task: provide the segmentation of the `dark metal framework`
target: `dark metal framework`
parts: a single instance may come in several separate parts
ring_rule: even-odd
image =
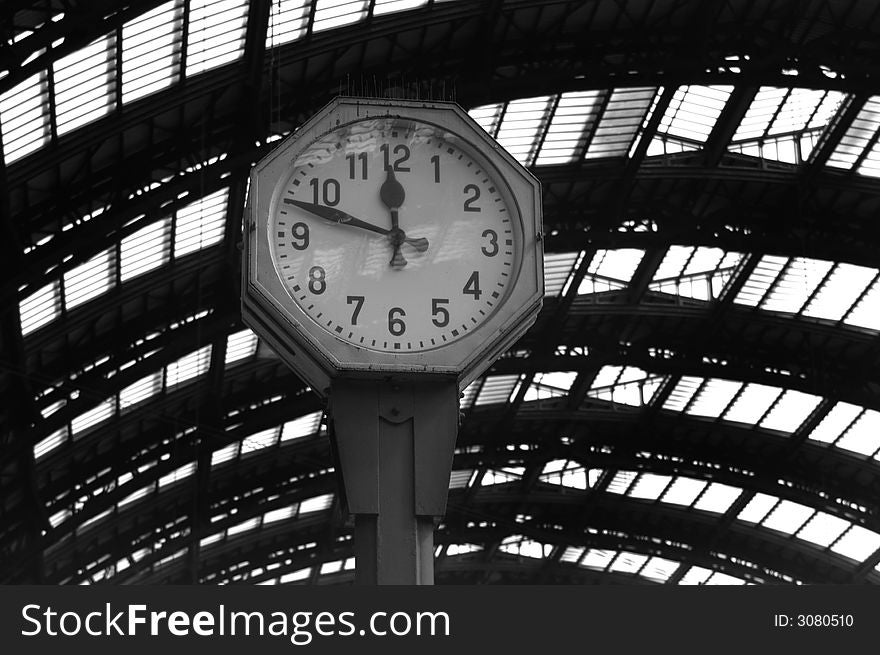
[[[567,293],[548,299],[535,326],[490,373],[522,376],[518,390],[505,404],[467,408],[462,417],[455,468],[478,471],[520,466],[518,481],[453,489],[438,534],[438,583],[630,583],[645,578],[578,567],[563,558],[568,547],[623,550],[699,566],[755,582],[880,582],[880,549],[859,562],[784,534],[747,526],[734,518],[757,492],[777,495],[880,532],[880,464],[806,439],[838,400],[880,411],[880,337],[876,332],[794,316],[769,315],[731,302],[764,254],[802,256],[880,267],[880,181],[824,166],[869,97],[880,92],[880,4],[867,1],[638,0],[433,2],[407,12],[366,19],[266,50],[269,0],[250,1],[243,57],[126,105],[119,101],[111,113],[0,169],[2,316],[0,390],[0,583],[80,582],[103,570],[112,582],[257,582],[312,567],[301,582],[350,582],[351,572],[320,567],[352,556],[351,526],[334,495],[329,508],[209,542],[215,532],[336,489],[328,440],[323,430],[212,468],[212,453],[253,433],[322,409],[320,400],[268,353],[225,367],[227,335],[242,328],[238,310],[241,225],[249,166],[271,148],[269,136],[293,129],[338,92],[454,99],[467,108],[524,97],[585,89],[661,86],[653,120],[639,133],[630,156],[533,168],[544,185],[546,252],[632,247],[647,251],[627,288],[597,297],[576,295],[590,257],[575,271]],[[19,301],[183,203],[182,193],[198,196],[229,187],[224,240],[122,284],[23,337]],[[0,7],[1,92],[145,11],[159,1],[13,0]],[[792,84],[782,70],[794,68],[799,87],[844,90],[850,98],[807,163],[777,166],[726,149],[759,86]],[[825,399],[794,435],[667,412],[661,405],[682,376],[725,376],[818,394]],[[33,446],[112,394],[197,348],[211,344],[207,373],[114,416],[36,462]],[[706,245],[748,253],[722,298],[676,303],[648,288],[668,245]],[[676,155],[648,158],[647,147],[680,84],[730,84],[736,89],[701,149]],[[605,492],[618,469],[682,475],[741,487],[744,495],[721,516]],[[635,366],[668,377],[650,404],[632,408],[587,396],[598,370],[608,364]],[[604,471],[594,486],[580,491],[540,481],[544,464],[564,458]],[[572,370],[577,376],[565,397],[526,402],[526,392],[537,373]],[[190,462],[195,473],[122,507],[118,501]],[[545,544],[541,558],[517,556],[500,547],[513,534]],[[481,549],[450,556],[449,544],[474,544]],[[54,528],[49,516],[68,508],[73,517]],[[730,54],[749,54],[733,71]],[[647,232],[632,227],[646,217],[653,223]],[[46,409],[62,398],[67,403],[48,417]],[[81,218],[106,206],[98,221]],[[11,43],[26,28],[31,37]]]

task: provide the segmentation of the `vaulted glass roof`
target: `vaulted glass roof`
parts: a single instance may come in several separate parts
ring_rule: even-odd
[[[498,22],[478,3],[432,0],[272,0],[260,22],[246,0],[169,0],[64,34],[50,31],[71,16],[48,10],[6,34],[12,65],[0,71],[0,143],[11,205],[26,217],[10,221],[6,241],[14,255],[7,306],[18,311],[20,342],[12,366],[30,372],[17,394],[31,404],[24,451],[32,455],[40,528],[54,581],[165,580],[183,570],[195,550],[210,564],[200,576],[203,582],[277,584],[351,581],[351,532],[340,524],[325,409],[236,316],[236,270],[248,167],[325,100],[324,74],[336,90],[372,87],[379,93],[433,93],[445,82],[474,120],[542,181],[545,202],[544,307],[534,328],[461,394],[462,429],[449,486],[452,519],[438,527],[437,563],[454,581],[486,567],[484,581],[535,565],[572,575],[613,575],[659,584],[811,583],[810,562],[821,562],[834,580],[880,581],[880,526],[866,481],[880,474],[880,407],[876,401],[875,348],[880,331],[880,262],[871,256],[870,225],[880,168],[880,95],[871,80],[821,64],[822,85],[811,66],[788,57],[762,69],[745,49],[704,72],[628,57],[538,69],[542,51],[509,50],[512,32],[552,24],[549,13],[514,2],[497,3]],[[131,552],[80,551],[112,523]],[[197,486],[212,495],[197,520],[174,504]],[[541,46],[554,49],[569,37],[563,20]],[[125,532],[134,516],[151,516],[150,530]],[[251,115],[235,93],[255,87]],[[725,551],[726,531],[743,537],[741,548]],[[250,539],[265,556],[234,555]],[[455,85],[440,69],[447,59],[457,72]],[[639,31],[637,12],[618,19]],[[271,544],[284,529],[289,545]],[[168,515],[150,515],[160,501]]]

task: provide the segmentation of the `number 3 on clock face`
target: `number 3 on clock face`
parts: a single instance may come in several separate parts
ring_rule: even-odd
[[[410,354],[440,348],[480,329],[512,289],[520,267],[523,238],[521,220],[507,183],[472,144],[431,124],[404,118],[371,118],[348,123],[324,135],[303,150],[274,192],[268,223],[272,262],[281,281],[302,313],[338,339],[368,350]]]

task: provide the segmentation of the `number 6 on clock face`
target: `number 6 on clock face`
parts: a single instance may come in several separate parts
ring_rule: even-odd
[[[522,262],[523,228],[511,190],[493,165],[470,142],[433,124],[409,118],[374,117],[355,120],[332,129],[301,150],[272,197],[267,225],[272,264],[286,291],[308,319],[341,341],[369,350],[397,353],[415,353],[443,347],[480,329],[510,293]]]

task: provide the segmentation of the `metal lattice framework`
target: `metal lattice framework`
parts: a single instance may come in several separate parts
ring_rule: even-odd
[[[3,218],[0,444],[0,583],[85,583],[352,582],[352,523],[341,513],[322,402],[243,326],[238,318],[241,223],[250,166],[332,97],[340,93],[455,99],[543,182],[547,296],[535,327],[465,392],[447,514],[436,531],[438,583],[775,583],[880,583],[880,5],[870,0],[697,1],[231,0],[11,0],[0,6],[0,206]]]

